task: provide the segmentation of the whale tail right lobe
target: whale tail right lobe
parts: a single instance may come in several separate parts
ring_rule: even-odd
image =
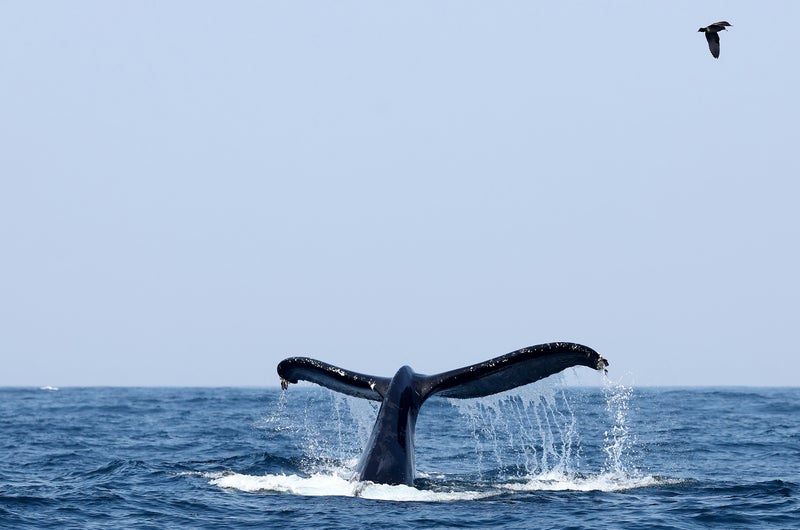
[[[555,342],[524,348],[480,363],[433,375],[414,374],[413,386],[419,400],[419,405],[432,395],[463,399],[483,397],[508,390],[537,381],[572,366],[582,365],[598,370],[604,370],[609,363],[593,349],[579,344],[564,342]],[[357,397],[378,401],[383,401],[392,379],[358,373],[305,357],[292,357],[279,363],[278,370],[283,388],[300,380],[310,381],[335,391]]]

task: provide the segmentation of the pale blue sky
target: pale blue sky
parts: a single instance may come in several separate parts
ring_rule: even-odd
[[[0,385],[276,385],[276,362],[289,355],[307,355],[362,372],[390,375],[403,363],[429,374],[469,364],[531,344],[567,339],[594,347],[611,361],[610,376],[633,385],[795,385],[800,325],[800,246],[799,35],[788,25],[800,17],[800,1],[368,2],[190,2],[3,2],[0,16]],[[721,58],[714,60],[698,27],[726,19],[734,25],[721,36]]]

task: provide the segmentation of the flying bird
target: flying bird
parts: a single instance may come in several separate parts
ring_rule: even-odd
[[[732,25],[726,21],[721,21],[708,25],[710,26],[699,28],[698,32],[704,32],[707,40],[710,51],[714,58],[718,58],[720,53],[720,41],[718,33],[719,31],[726,30],[726,27],[732,27]]]

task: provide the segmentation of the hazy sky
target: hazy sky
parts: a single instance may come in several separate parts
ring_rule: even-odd
[[[0,14],[0,385],[277,385],[276,364],[289,355],[307,355],[362,372],[390,375],[403,363],[429,374],[480,361],[528,345],[564,339],[587,344],[610,360],[610,377],[634,385],[799,385],[800,279],[800,34],[789,25],[800,18],[800,1],[602,1],[208,2],[195,1],[2,2]],[[713,60],[699,27],[723,19],[734,25],[721,35],[721,57]]]

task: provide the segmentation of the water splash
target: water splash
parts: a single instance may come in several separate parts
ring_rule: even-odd
[[[449,401],[467,420],[472,429],[479,473],[483,479],[488,465],[494,467],[491,478],[502,478],[529,476],[550,472],[573,473],[580,458],[580,440],[576,419],[563,388],[562,378],[556,377],[541,382],[479,399]]]
[[[548,473],[533,477],[523,483],[516,483],[502,484],[497,487],[512,491],[594,491],[613,492],[678,483],[681,481],[660,479],[652,476],[622,477],[606,474],[582,476],[578,475],[566,475],[555,473]]]
[[[358,453],[358,443],[352,439],[354,433],[345,429],[343,425],[345,413],[343,401],[337,394],[326,391],[322,392],[309,392],[306,399],[301,432],[301,449],[304,455],[302,462],[303,469],[312,474],[321,472],[349,478],[346,463],[357,457]],[[321,422],[317,419],[321,417],[327,417],[333,420],[328,422]]]
[[[339,393],[332,393],[332,397],[337,401],[337,406],[341,407],[342,413],[339,420],[344,423],[346,429],[352,430],[355,425],[355,434],[352,438],[359,449],[365,447],[368,441],[378,413],[379,403],[377,402],[344,395]],[[339,428],[343,427],[340,423]]]
[[[441,457],[435,452],[420,452],[427,462],[419,472],[417,487],[375,485],[353,481],[353,471],[374,424],[379,404],[312,387],[304,390],[305,401],[295,399],[288,406],[284,392],[270,416],[262,422],[271,429],[270,438],[282,433],[282,451],[291,446],[303,455],[293,472],[255,476],[228,472],[213,478],[212,483],[220,487],[249,491],[306,495],[338,495],[398,500],[441,501],[486,497],[512,491],[616,491],[663,484],[665,479],[642,475],[635,466],[636,442],[629,417],[633,390],[606,380],[601,390],[566,389],[563,376],[559,375],[510,391],[479,399],[462,400],[434,398],[439,402],[428,406],[442,408],[428,411],[438,422],[453,422],[441,428],[451,433],[449,442],[453,451],[461,444],[467,449],[463,458]],[[432,442],[439,448],[442,440]]]
[[[529,481],[528,486],[535,489],[598,489],[607,490],[641,486],[655,479],[643,475],[636,466],[637,440],[632,430],[629,417],[633,390],[604,378],[601,399],[595,399],[593,391],[566,392],[563,377],[557,376],[507,392],[476,400],[450,400],[451,404],[466,418],[473,431],[474,448],[482,480],[486,478],[486,467],[490,468],[489,480],[523,478]],[[582,443],[581,431],[591,440],[587,446]],[[574,404],[582,398],[580,408]]]
[[[366,444],[377,413],[377,403],[344,395],[319,388],[311,387],[295,390],[295,396],[304,396],[302,402],[295,397],[291,405],[287,401],[286,392],[282,390],[278,403],[268,416],[256,424],[256,428],[266,430],[268,439],[276,443],[276,453],[290,447],[301,454],[299,471],[312,475],[319,473],[338,476],[349,479],[363,448]],[[331,421],[319,421],[319,418],[330,418]]]
[[[636,437],[631,431],[629,420],[630,403],[634,390],[619,383],[613,383],[606,377],[604,381],[603,391],[606,401],[606,410],[611,421],[611,427],[604,432],[604,444],[603,449],[606,455],[605,461],[602,472],[608,475],[623,478],[631,478],[642,477],[635,464],[635,457]]]

